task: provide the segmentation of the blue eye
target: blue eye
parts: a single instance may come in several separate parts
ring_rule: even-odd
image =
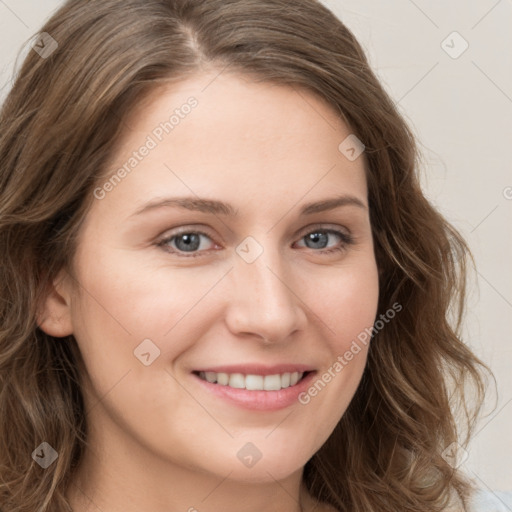
[[[349,245],[353,243],[353,237],[345,233],[337,230],[329,229],[318,229],[313,231],[302,237],[302,239],[306,241],[306,246],[315,249],[324,249],[330,235],[335,235],[342,240],[342,246],[336,245],[327,250],[317,251],[323,253],[331,253],[329,252],[344,250]],[[319,244],[322,247],[318,247]]]
[[[315,252],[323,254],[346,250],[348,246],[354,243],[353,237],[347,233],[338,230],[330,229],[315,229],[300,238],[306,241],[306,246]],[[167,237],[158,242],[157,246],[169,253],[178,255],[180,257],[192,257],[201,256],[204,251],[201,242],[202,237],[212,240],[207,234],[199,231],[183,231],[180,233],[174,234]],[[329,248],[328,243],[329,239],[334,234],[340,241]]]
[[[189,231],[191,232],[184,232],[177,234],[175,234],[162,240],[158,245],[163,247],[169,252],[174,253],[185,252],[192,253],[191,256],[196,256],[195,252],[198,250],[201,245],[201,237],[211,238],[203,232]],[[177,251],[171,247],[169,251],[169,246],[173,241]]]

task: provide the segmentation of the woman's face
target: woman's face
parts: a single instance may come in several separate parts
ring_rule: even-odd
[[[79,284],[70,279],[60,290],[69,306],[69,327],[78,342],[87,369],[86,400],[92,439],[106,450],[130,450],[130,455],[157,459],[172,467],[253,482],[284,478],[300,470],[328,438],[355,393],[366,362],[367,346],[360,343],[357,352],[352,342],[376,320],[378,293],[378,276],[372,241],[363,158],[350,149],[350,131],[327,105],[310,93],[279,85],[259,84],[242,75],[202,75],[158,90],[127,117],[125,137],[98,189],[82,230],[74,263]],[[295,372],[305,372],[304,380],[292,386]]]

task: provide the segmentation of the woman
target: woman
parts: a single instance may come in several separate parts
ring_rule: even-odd
[[[413,511],[470,510],[472,485],[458,469],[457,455],[467,443],[484,395],[483,363],[458,339],[464,304],[467,246],[458,233],[425,199],[417,179],[418,156],[413,136],[368,65],[362,48],[343,24],[317,1],[253,0],[76,0],[67,2],[45,25],[2,108],[0,146],[2,282],[0,355],[2,511],[171,511]],[[462,410],[464,422],[457,428],[454,415]]]

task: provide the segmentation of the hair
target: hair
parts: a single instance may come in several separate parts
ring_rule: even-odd
[[[3,284],[0,294],[0,504],[2,512],[70,511],[66,491],[87,445],[87,426],[80,378],[86,370],[74,337],[56,338],[44,333],[36,323],[41,304],[57,275],[64,268],[71,276],[79,229],[94,200],[93,189],[106,174],[109,160],[122,136],[125,116],[156,88],[210,70],[236,72],[265,83],[280,84],[310,92],[324,99],[364,144],[369,207],[379,279],[378,316],[397,303],[404,307],[383,329],[373,333],[362,380],[345,413],[324,445],[305,465],[303,479],[310,494],[344,512],[432,512],[446,510],[454,496],[461,510],[466,510],[473,483],[444,459],[442,451],[453,442],[466,447],[485,398],[486,381],[483,370],[490,371],[461,340],[469,263],[474,263],[468,247],[458,231],[428,202],[419,185],[420,156],[413,134],[371,69],[362,47],[339,19],[317,0],[68,0],[41,29],[56,40],[59,48],[45,58],[29,51],[0,110],[0,280]],[[43,471],[30,455],[45,440],[59,453],[56,462]]]

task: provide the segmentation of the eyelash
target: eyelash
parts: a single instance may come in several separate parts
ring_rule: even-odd
[[[320,250],[310,249],[314,252],[322,254],[327,254],[339,252],[346,250],[348,246],[354,244],[354,240],[353,236],[342,231],[334,229],[319,228],[315,228],[309,231],[300,238],[301,241],[308,235],[313,233],[336,234],[341,240],[342,245],[334,248]],[[156,245],[161,248],[166,252],[187,258],[202,256],[205,251],[190,252],[188,255],[185,251],[175,250],[170,250],[168,245],[173,239],[186,234],[192,234],[203,235],[209,238],[216,243],[208,234],[201,231],[187,230],[182,230],[181,232],[175,233],[160,240]]]

